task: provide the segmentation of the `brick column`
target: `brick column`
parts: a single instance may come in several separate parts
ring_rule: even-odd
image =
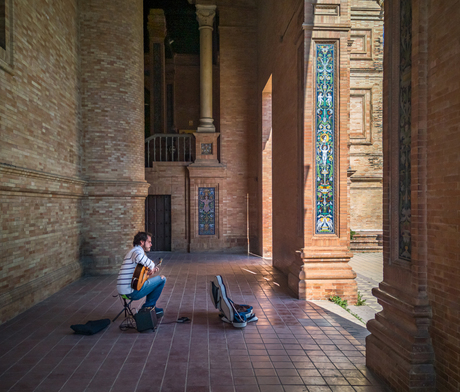
[[[427,125],[429,121],[427,100],[428,92],[427,82],[429,73],[427,15],[429,6],[425,1],[397,0],[385,3],[384,92],[384,135],[383,139],[384,169],[383,199],[384,279],[373,292],[384,309],[366,326],[371,334],[366,339],[366,364],[386,380],[397,391],[410,391],[458,390],[458,382],[451,378],[450,372],[455,366],[456,350],[443,345],[436,355],[439,359],[445,352],[447,357],[448,387],[437,383],[435,379],[435,358],[431,336],[433,332],[432,321],[433,313],[442,319],[442,331],[448,331],[450,327],[445,321],[451,314],[451,298],[444,307],[448,315],[443,317],[442,311],[432,312],[433,297],[429,298],[429,276],[440,277],[441,284],[436,283],[436,292],[449,293],[446,276],[451,276],[455,286],[459,286],[453,271],[457,266],[457,259],[451,264],[442,252],[427,253],[427,247],[436,235],[427,231],[429,206],[437,211],[436,203],[428,204],[427,192],[430,182],[436,188],[435,192],[438,198],[439,189],[429,175],[429,158],[430,146],[427,141]],[[442,133],[450,126],[439,126],[436,120],[434,140],[447,140],[446,145],[453,142]],[[442,272],[438,273],[428,262],[433,253],[442,260]],[[456,244],[443,237],[441,249],[446,249],[445,243]],[[432,164],[438,178],[441,167]],[[448,162],[450,158],[441,148],[443,158]],[[446,253],[455,255],[455,250],[449,249]],[[441,361],[436,363],[437,371],[441,368]],[[440,237],[448,236],[448,232],[443,232]],[[443,104],[441,111],[444,117],[445,108]],[[434,159],[430,162],[441,164]],[[452,214],[446,207],[447,214]],[[439,86],[440,91],[446,87]]]
[[[116,272],[124,255],[131,245],[132,238],[136,231],[144,229],[144,206],[148,185],[144,180],[144,125],[143,80],[143,5],[141,0],[126,2],[122,0],[107,1],[101,0],[82,0],[80,13],[81,49],[81,104],[84,154],[83,173],[86,183],[83,207],[82,257],[88,272],[99,273]]]
[[[149,41],[149,55],[150,67],[149,71],[150,105],[150,134],[159,133],[166,133],[166,102],[165,79],[165,53],[164,42],[166,34],[166,22],[163,9],[151,9],[148,19]]]
[[[327,299],[333,295],[337,295],[353,304],[357,298],[356,274],[352,270],[348,263],[352,255],[349,250],[349,241],[347,183],[348,152],[349,108],[349,71],[350,59],[348,47],[350,32],[350,1],[343,0],[334,4],[321,4],[307,0],[305,4],[306,19],[304,24],[305,40],[306,90],[304,128],[304,162],[307,171],[305,175],[306,180],[304,194],[304,247],[300,253],[300,262],[290,267],[289,286],[303,299]]]

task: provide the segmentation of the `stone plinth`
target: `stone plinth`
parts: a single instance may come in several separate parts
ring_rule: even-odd
[[[219,133],[203,133],[198,132],[194,133],[196,145],[196,157],[195,162],[192,166],[200,166],[219,165],[218,158],[218,139],[220,135]]]
[[[412,298],[407,294],[382,281],[378,288],[373,289],[373,295],[377,297],[378,301],[383,307],[383,311],[375,315],[375,319],[369,321],[366,326],[371,334],[366,339],[366,365],[383,377],[391,385],[399,390],[418,391],[432,391],[435,379],[434,369],[432,364],[434,355],[429,329],[431,322],[431,309],[426,298]]]
[[[356,274],[348,263],[352,255],[350,252],[339,249],[318,249],[302,249],[301,258],[303,263],[298,278],[298,295],[300,299],[313,300],[326,300],[333,296],[337,296],[347,300],[350,304],[354,304],[357,299],[357,285],[355,280]]]

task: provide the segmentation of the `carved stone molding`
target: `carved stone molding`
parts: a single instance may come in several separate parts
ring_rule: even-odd
[[[40,171],[3,163],[0,163],[0,194],[11,196],[31,196],[54,197],[82,197],[84,187],[86,182],[80,178],[64,176]]]
[[[202,5],[198,4],[196,5],[196,9],[197,21],[199,22],[199,26],[200,28],[205,27],[210,27],[212,28],[215,15],[216,6],[214,5]]]

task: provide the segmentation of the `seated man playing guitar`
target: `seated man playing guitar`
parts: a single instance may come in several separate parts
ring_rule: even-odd
[[[163,309],[156,307],[157,300],[158,300],[164,287],[166,280],[165,276],[151,276],[159,271],[158,266],[146,256],[146,252],[150,251],[152,243],[151,238],[151,234],[146,232],[138,232],[135,236],[133,242],[133,247],[126,255],[120,269],[117,281],[117,289],[119,294],[126,295],[129,299],[136,300],[146,297],[146,301],[141,308],[151,308],[155,307],[156,315],[163,316]],[[146,271],[146,278],[150,278],[142,284],[142,279],[139,281],[137,274],[140,269]],[[135,268],[138,266],[143,268]]]

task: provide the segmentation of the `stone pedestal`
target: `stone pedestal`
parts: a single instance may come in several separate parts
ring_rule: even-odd
[[[218,139],[220,135],[219,133],[201,133],[198,132],[194,133],[196,145],[196,157],[195,162],[192,166],[206,166],[219,165],[218,156]]]
[[[355,280],[356,274],[348,264],[352,254],[341,249],[330,249],[332,248],[323,249],[319,248],[315,249],[309,248],[302,251],[301,256],[303,264],[299,276],[300,280],[299,285],[299,299],[320,300],[326,300],[333,296],[338,296],[349,301],[351,303],[355,303],[357,299],[357,285]]]
[[[435,372],[432,364],[434,357],[429,328],[431,324],[431,308],[426,297],[415,298],[404,290],[399,290],[394,283],[390,284],[382,282],[378,288],[374,288],[372,292],[384,309],[375,315],[375,319],[369,321],[366,326],[371,334],[366,339],[366,365],[380,375],[391,385],[399,390],[416,391],[434,391]],[[410,282],[411,278],[404,274],[400,282]],[[385,268],[385,274],[389,271]]]

